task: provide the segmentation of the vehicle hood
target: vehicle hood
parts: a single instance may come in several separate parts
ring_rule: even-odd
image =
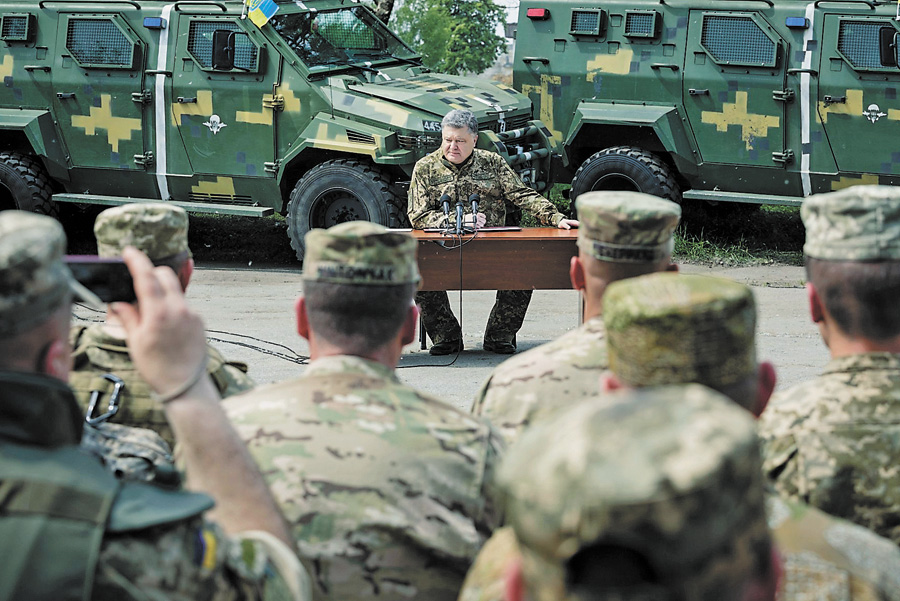
[[[358,80],[331,78],[333,88],[335,109],[368,120],[375,120],[403,128],[421,131],[423,121],[439,121],[450,109],[464,109],[472,111],[478,119],[480,124],[498,120],[498,110],[508,114],[530,114],[531,102],[527,97],[506,86],[469,78],[441,74],[427,73],[410,77],[372,82]]]

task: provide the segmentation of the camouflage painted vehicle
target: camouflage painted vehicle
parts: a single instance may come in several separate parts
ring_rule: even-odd
[[[287,214],[292,245],[302,259],[304,234],[310,227],[324,227],[347,220],[365,219],[396,227],[405,223],[405,189],[416,161],[440,144],[440,118],[453,107],[474,110],[483,130],[478,145],[500,152],[530,185],[540,190],[547,187],[552,145],[545,127],[532,119],[531,101],[511,89],[472,79],[432,73],[422,66],[418,56],[360,3],[339,0],[279,1],[276,15],[261,28],[250,22],[241,1],[25,0],[0,5],[0,206],[57,214],[59,202],[114,205],[139,199],[164,199],[193,211],[262,216],[276,211]]]
[[[858,184],[900,184],[900,71],[897,59],[897,4],[872,0],[676,0],[606,0],[600,4],[566,0],[523,0],[520,7],[513,86],[533,99],[536,114],[563,143],[562,159],[572,181],[571,197],[593,189],[633,189],[676,200],[798,205],[805,196]]]

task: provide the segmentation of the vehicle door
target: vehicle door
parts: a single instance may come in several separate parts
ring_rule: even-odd
[[[719,12],[708,10],[691,10],[683,82],[684,105],[703,163],[737,164],[746,166],[781,168],[791,160],[785,146],[786,97],[791,95],[785,89],[787,43],[759,12]]]
[[[881,16],[827,14],[824,20],[817,111],[831,146],[840,174],[870,174],[867,178],[855,178],[860,183],[896,183],[888,180],[879,181],[878,175],[900,174],[900,154],[897,143],[900,138],[900,101],[898,95],[900,76],[892,46],[900,29],[894,19],[886,15]]]

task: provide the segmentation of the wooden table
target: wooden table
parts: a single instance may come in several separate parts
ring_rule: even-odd
[[[571,289],[569,274],[570,259],[577,254],[577,230],[562,230],[555,228],[524,228],[519,231],[481,231],[474,235],[464,235],[460,238],[415,229],[412,234],[418,241],[418,266],[423,279],[421,290],[488,290]]]

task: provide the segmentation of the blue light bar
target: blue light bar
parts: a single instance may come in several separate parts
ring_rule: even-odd
[[[787,17],[785,23],[788,28],[805,29],[809,27],[809,20],[804,17]]]
[[[143,21],[144,27],[150,29],[157,29],[161,30],[166,28],[167,24],[166,19],[159,17],[145,17]]]

